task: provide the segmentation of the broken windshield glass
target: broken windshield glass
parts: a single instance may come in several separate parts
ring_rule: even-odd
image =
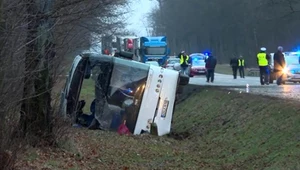
[[[100,129],[106,129],[115,128],[120,125],[123,120],[126,120],[126,124],[130,131],[133,132],[138,114],[143,95],[146,82],[148,77],[149,65],[122,59],[114,58],[113,63],[107,62],[100,62],[94,67],[92,72],[97,76],[95,84],[95,118],[98,120]],[[118,118],[117,123],[112,119]]]

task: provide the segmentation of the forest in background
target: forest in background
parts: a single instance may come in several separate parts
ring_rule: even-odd
[[[300,0],[232,0],[189,0],[185,1],[181,0],[157,0],[159,3],[159,7],[153,10],[149,15],[150,24],[153,29],[153,35],[166,35],[172,52],[177,54],[182,50],[192,53],[197,52],[210,51],[216,56],[220,63],[229,63],[229,59],[234,56],[243,55],[248,64],[255,65],[256,54],[262,46],[267,48],[268,52],[275,52],[280,44],[287,51],[296,50],[300,45]]]

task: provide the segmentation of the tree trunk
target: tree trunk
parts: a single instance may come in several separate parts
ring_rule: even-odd
[[[52,111],[51,106],[51,90],[52,86],[51,71],[53,55],[53,44],[48,41],[49,35],[47,30],[49,26],[45,20],[42,20],[43,16],[39,14],[39,10],[38,5],[35,0],[29,0],[28,5],[27,11],[29,16],[28,19],[28,29],[27,43],[25,57],[25,71],[23,101],[21,109],[21,116],[20,125],[22,132],[22,136],[30,136],[31,141],[33,145],[37,144],[41,138],[48,137],[51,133],[51,115]],[[38,36],[42,34],[46,34],[46,36]]]

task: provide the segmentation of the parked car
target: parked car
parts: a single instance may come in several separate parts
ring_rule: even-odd
[[[206,55],[202,53],[193,53],[189,55],[191,59],[193,58],[197,58],[201,60],[205,60],[206,59]]]
[[[174,64],[179,63],[180,63],[180,59],[178,58],[169,58],[166,62],[164,66],[164,68],[170,69],[174,70]]]
[[[191,66],[189,72],[189,76],[192,77],[196,75],[205,75],[206,73],[205,64],[205,60],[206,56],[204,54],[200,53],[195,53],[190,55],[191,59]]]

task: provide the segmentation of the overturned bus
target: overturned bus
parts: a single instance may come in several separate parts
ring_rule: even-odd
[[[154,123],[156,127],[156,135],[161,136],[170,133],[172,119],[174,111],[176,96],[177,92],[183,86],[189,83],[189,77],[180,75],[178,71],[165,69],[160,67],[130,60],[133,56],[129,57],[125,55],[125,59],[94,53],[85,53],[75,57],[74,61],[71,68],[64,88],[61,97],[61,113],[66,117],[70,117],[75,124],[81,114],[78,109],[79,105],[81,89],[83,82],[87,79],[93,79],[95,83],[95,94],[92,119],[94,123],[96,120],[98,129],[109,130],[114,130],[124,122],[131,133],[136,135],[145,132],[150,132],[151,127]]]

